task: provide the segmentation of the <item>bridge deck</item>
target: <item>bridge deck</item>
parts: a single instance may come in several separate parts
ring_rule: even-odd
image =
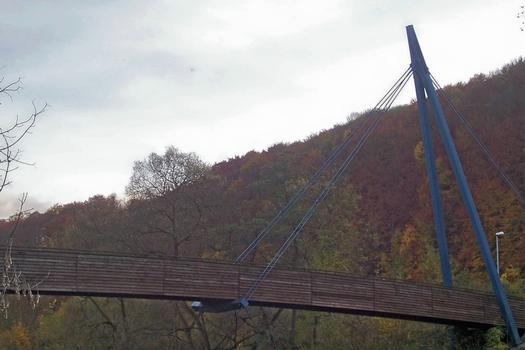
[[[104,254],[62,250],[13,248],[13,260],[17,268],[31,281],[37,281],[49,275],[38,288],[41,294],[122,297],[189,300],[227,300],[240,298],[257,276],[261,268],[256,266],[241,266],[228,263],[207,261],[195,259],[176,259]],[[346,274],[286,269],[275,269],[261,285],[250,301],[251,305],[258,305],[378,316],[481,327],[503,324],[495,297],[487,293],[457,289],[449,290],[436,285],[420,284],[368,277],[351,276]],[[525,299],[510,298],[510,305],[519,328],[525,329]]]

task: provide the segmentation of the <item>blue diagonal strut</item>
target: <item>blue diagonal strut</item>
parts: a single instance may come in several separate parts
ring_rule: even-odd
[[[516,324],[511,311],[506,294],[502,286],[492,257],[490,251],[485,232],[482,226],[480,218],[472,197],[461,163],[446,120],[435,90],[419,44],[413,26],[409,24],[406,28],[412,62],[412,67],[414,72],[414,76],[422,85],[428,97],[433,114],[435,120],[455,177],[458,184],[463,202],[466,208],[469,219],[474,230],[480,251],[499,306],[503,317],[509,331],[511,340],[514,345],[518,345],[522,342],[519,335]]]
[[[413,76],[415,85],[421,130],[422,134],[426,169],[427,170],[429,186],[431,197],[433,217],[437,240],[443,281],[443,285],[448,288],[452,288],[452,277],[450,264],[449,260],[447,242],[444,227],[444,222],[442,212],[442,204],[439,189],[439,185],[435,162],[435,156],[432,143],[425,93],[421,79],[416,72]]]

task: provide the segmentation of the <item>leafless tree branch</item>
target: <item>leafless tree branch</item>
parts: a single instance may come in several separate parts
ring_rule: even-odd
[[[24,206],[27,199],[27,193],[24,193],[19,199],[19,207],[15,215],[12,216],[12,227],[9,234],[4,254],[4,258],[2,270],[2,284],[0,292],[0,311],[3,312],[5,317],[7,318],[7,312],[9,307],[9,303],[7,293],[14,292],[19,299],[22,296],[27,298],[34,309],[39,302],[40,296],[38,292],[38,287],[49,275],[36,282],[33,282],[25,278],[22,272],[18,270],[16,266],[13,262],[12,253],[12,249],[14,240],[14,236],[21,220],[32,210],[24,209]]]
[[[31,165],[31,163],[26,162],[21,159],[22,152],[17,146],[30,132],[35,125],[38,118],[48,107],[48,103],[38,106],[33,100],[32,104],[33,110],[26,118],[21,119],[17,115],[13,122],[6,126],[0,126],[0,192],[11,183],[9,179],[9,174],[17,169],[17,165]],[[3,85],[5,78],[0,78],[0,95],[6,95],[12,100],[12,93],[18,92],[21,88],[21,78]]]
[[[38,291],[38,287],[47,277],[35,283],[32,282],[25,278],[24,274],[18,270],[12,259],[12,252],[14,237],[20,223],[32,210],[24,209],[27,198],[27,193],[23,193],[19,200],[19,207],[15,214],[11,217],[12,227],[8,235],[4,255],[4,259],[2,269],[2,285],[0,291],[0,309],[6,318],[9,305],[7,294],[14,292],[19,299],[22,296],[28,298],[34,309],[38,303],[40,297]],[[33,110],[30,115],[23,119],[16,116],[13,122],[6,126],[0,126],[0,192],[12,182],[9,179],[9,174],[18,168],[18,165],[30,165],[21,159],[22,152],[17,146],[30,132],[35,125],[37,119],[46,109],[48,105],[45,103],[40,107],[34,102],[32,102]],[[22,88],[21,78],[7,83],[6,84],[3,76],[0,80],[0,96],[5,95],[12,101],[12,94],[17,92]]]

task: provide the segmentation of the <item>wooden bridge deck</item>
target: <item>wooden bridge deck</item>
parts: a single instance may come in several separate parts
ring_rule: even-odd
[[[17,270],[22,271],[28,280],[37,281],[48,275],[38,288],[41,294],[192,300],[229,300],[241,297],[259,273],[261,267],[236,265],[229,263],[206,261],[195,259],[177,259],[104,254],[50,249],[19,248],[13,250],[13,260]],[[495,297],[487,293],[458,289],[449,290],[436,285],[420,284],[368,277],[359,277],[338,273],[285,269],[275,269],[261,285],[250,301],[250,305],[257,305],[377,316],[480,327],[503,324]],[[510,298],[510,305],[519,328],[525,329],[525,299]]]

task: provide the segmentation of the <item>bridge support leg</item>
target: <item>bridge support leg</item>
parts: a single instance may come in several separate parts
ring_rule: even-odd
[[[416,93],[421,131],[422,135],[425,159],[425,163],[428,179],[429,190],[431,195],[432,210],[440,260],[443,287],[452,288],[453,283],[448,251],[447,241],[445,232],[441,198],[439,190],[439,182],[436,169],[435,160],[435,154],[431,135],[426,98],[425,93],[421,79],[415,71],[414,74],[414,81]],[[456,336],[453,328],[448,328],[449,344],[449,349],[452,350],[456,349]]]
[[[436,170],[435,159],[430,129],[425,93],[421,79],[418,74],[414,71],[414,80],[416,92],[421,130],[422,134],[425,159],[425,164],[427,172],[432,205],[432,209],[440,260],[443,284],[447,288],[452,288],[452,280],[447,243],[444,227],[444,222],[442,212],[442,206],[439,188],[439,183]]]
[[[522,343],[504,290],[501,284],[496,268],[479,215],[475,205],[458,155],[447,123],[428,70],[415,33],[413,26],[407,26],[406,29],[412,60],[412,65],[415,75],[419,76],[424,89],[428,97],[438,129],[453,171],[455,177],[459,187],[460,193],[477,240],[485,266],[499,305],[501,312],[509,331],[511,340],[514,345]]]

